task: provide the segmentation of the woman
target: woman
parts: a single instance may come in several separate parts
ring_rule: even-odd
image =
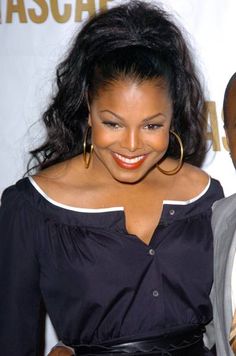
[[[205,121],[202,115],[203,95],[186,43],[179,29],[164,11],[143,2],[135,1],[114,8],[94,17],[80,31],[66,59],[58,66],[57,77],[58,90],[43,117],[47,130],[47,138],[44,144],[32,152],[32,157],[37,159],[36,174],[19,182],[5,191],[2,198],[0,264],[1,281],[0,304],[1,325],[0,344],[4,355],[35,355],[37,351],[37,338],[40,302],[42,298],[60,340],[77,355],[124,354],[186,355],[197,356],[210,354],[203,345],[202,337],[205,325],[213,318],[209,296],[212,283],[212,237],[210,223],[212,203],[223,196],[220,184],[198,168],[205,154]]]

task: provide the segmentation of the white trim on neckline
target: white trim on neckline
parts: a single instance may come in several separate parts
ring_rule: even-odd
[[[28,178],[30,182],[33,186],[38,192],[44,198],[49,202],[54,205],[61,208],[69,210],[74,211],[85,213],[100,213],[107,212],[124,211],[124,207],[120,206],[116,207],[104,208],[85,208],[75,207],[60,203],[49,197],[40,187],[30,175]],[[163,205],[187,205],[196,201],[199,199],[206,193],[209,188],[211,182],[211,178],[209,176],[209,180],[207,185],[200,194],[193,198],[185,201],[169,200],[163,200]]]
[[[56,201],[49,197],[39,186],[32,177],[28,177],[28,178],[30,182],[38,192],[41,195],[49,202],[54,205],[64,209],[85,213],[98,213],[109,212],[120,211],[124,211],[124,209],[123,207],[119,207],[101,208],[85,208],[75,207],[63,204]]]
[[[206,193],[210,186],[211,182],[211,177],[209,176],[208,184],[206,186],[201,193],[197,195],[197,196],[185,201],[169,200],[165,200],[163,201],[163,205],[167,204],[170,205],[187,205],[196,201],[199,199]]]

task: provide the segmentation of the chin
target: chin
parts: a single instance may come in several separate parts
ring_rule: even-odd
[[[135,180],[136,179],[131,180],[133,179],[125,179],[113,178],[118,182],[122,184],[133,185],[134,185],[140,182],[141,180],[142,182],[142,178]]]
[[[127,173],[129,174],[112,174],[113,179],[114,179],[118,182],[125,184],[134,184],[138,183],[144,179],[145,175],[136,174],[132,173]]]

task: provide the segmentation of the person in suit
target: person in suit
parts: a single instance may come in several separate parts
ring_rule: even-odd
[[[236,315],[235,311],[236,305],[236,194],[232,195],[213,204],[213,208],[212,225],[215,242],[214,253],[214,269],[213,306],[217,354],[219,356],[225,356],[236,355]],[[225,91],[223,108],[224,116],[224,126],[232,160],[236,169],[236,72],[229,81]]]

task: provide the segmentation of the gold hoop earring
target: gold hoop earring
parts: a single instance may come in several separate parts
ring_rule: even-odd
[[[184,153],[183,146],[181,139],[178,134],[171,130],[170,129],[170,133],[174,135],[176,138],[180,146],[180,158],[177,167],[169,171],[167,171],[159,167],[158,163],[157,165],[157,169],[162,173],[166,175],[173,175],[177,173],[181,168],[183,164],[183,157]]]
[[[83,143],[83,157],[85,168],[88,169],[91,161],[93,150],[93,146],[91,143],[90,147],[90,151],[91,152],[87,153],[87,139],[89,130],[91,130],[91,126],[88,126],[85,131]],[[87,159],[87,155],[88,153],[88,157]]]

